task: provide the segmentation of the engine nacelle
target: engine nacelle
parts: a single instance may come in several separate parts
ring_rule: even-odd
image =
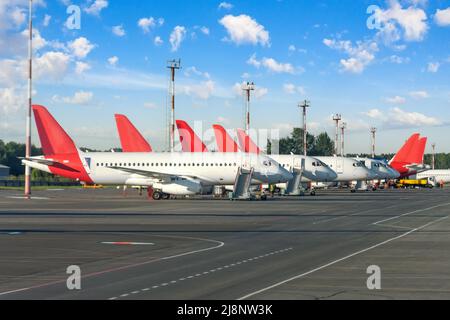
[[[140,178],[131,178],[126,181],[126,185],[136,186],[151,187],[156,190],[160,190],[162,192],[167,194],[179,196],[188,195],[193,195],[201,193],[202,189],[202,185],[199,181],[184,179],[180,178],[168,183],[156,182],[152,179]]]
[[[154,189],[160,190],[164,193],[172,195],[180,196],[187,195],[193,195],[201,193],[202,189],[201,183],[196,181],[190,180],[181,180],[173,183],[156,183],[152,185]]]

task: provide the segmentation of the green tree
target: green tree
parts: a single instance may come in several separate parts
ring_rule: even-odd
[[[335,149],[334,143],[327,133],[326,134],[325,132],[320,134],[316,137],[314,146],[313,151],[309,154],[312,156],[332,156],[334,153],[334,147]]]

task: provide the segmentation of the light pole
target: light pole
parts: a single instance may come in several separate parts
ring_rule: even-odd
[[[345,143],[344,145],[345,135],[345,131],[347,127],[347,123],[345,122],[343,122],[341,126],[341,157],[344,157],[345,153],[344,152]]]
[[[299,104],[299,107],[303,109],[303,149],[304,155],[306,158],[307,154],[307,125],[306,121],[307,109],[308,108],[311,106],[309,101],[305,100],[303,103]]]
[[[169,130],[170,144],[170,152],[174,153],[175,141],[175,136],[174,138],[175,132],[175,93],[176,95],[175,86],[175,70],[177,70],[181,68],[181,61],[180,59],[178,60],[174,60],[168,61],[168,65],[167,68],[169,68],[171,73],[170,75],[171,77],[170,87],[171,99],[171,109],[170,126]]]
[[[246,111],[245,128],[246,134],[249,135],[250,133],[250,108],[251,92],[255,90],[255,84],[252,82],[247,82],[243,87],[243,91],[245,91],[246,95]]]
[[[33,51],[32,42],[32,0],[29,0],[29,34],[28,57],[29,61],[28,84],[28,103],[26,123],[26,151],[25,158],[28,159],[31,157],[31,128],[32,106],[32,55],[33,57],[32,49]],[[30,199],[31,195],[31,169],[27,164],[25,167],[25,185],[24,192],[25,198]]]
[[[370,131],[372,135],[372,158],[374,159],[376,155],[376,136],[377,128],[373,127],[370,130]]]
[[[432,170],[435,170],[435,153],[436,143],[433,143],[432,146]]]
[[[338,155],[338,151],[339,147],[338,148],[339,140],[339,123],[342,119],[342,118],[341,114],[337,114],[333,116],[333,119],[336,123],[335,143],[335,153],[336,157]]]

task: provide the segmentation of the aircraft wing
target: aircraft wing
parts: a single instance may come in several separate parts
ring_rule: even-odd
[[[114,166],[110,166],[106,168],[108,168],[116,170],[118,170],[132,174],[135,174],[147,177],[152,178],[163,180],[170,180],[176,178],[185,178],[198,179],[198,177],[194,176],[185,176],[187,175],[180,176],[176,175],[157,172],[146,170],[141,170],[137,169],[129,168]]]
[[[50,159],[36,158],[31,157],[31,158],[22,157],[18,157],[18,159],[30,162],[32,162],[44,165],[51,166],[56,165],[54,164],[60,163]]]

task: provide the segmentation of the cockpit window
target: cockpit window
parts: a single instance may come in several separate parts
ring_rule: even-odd
[[[267,167],[271,167],[273,165],[271,161],[263,161],[263,165]]]

